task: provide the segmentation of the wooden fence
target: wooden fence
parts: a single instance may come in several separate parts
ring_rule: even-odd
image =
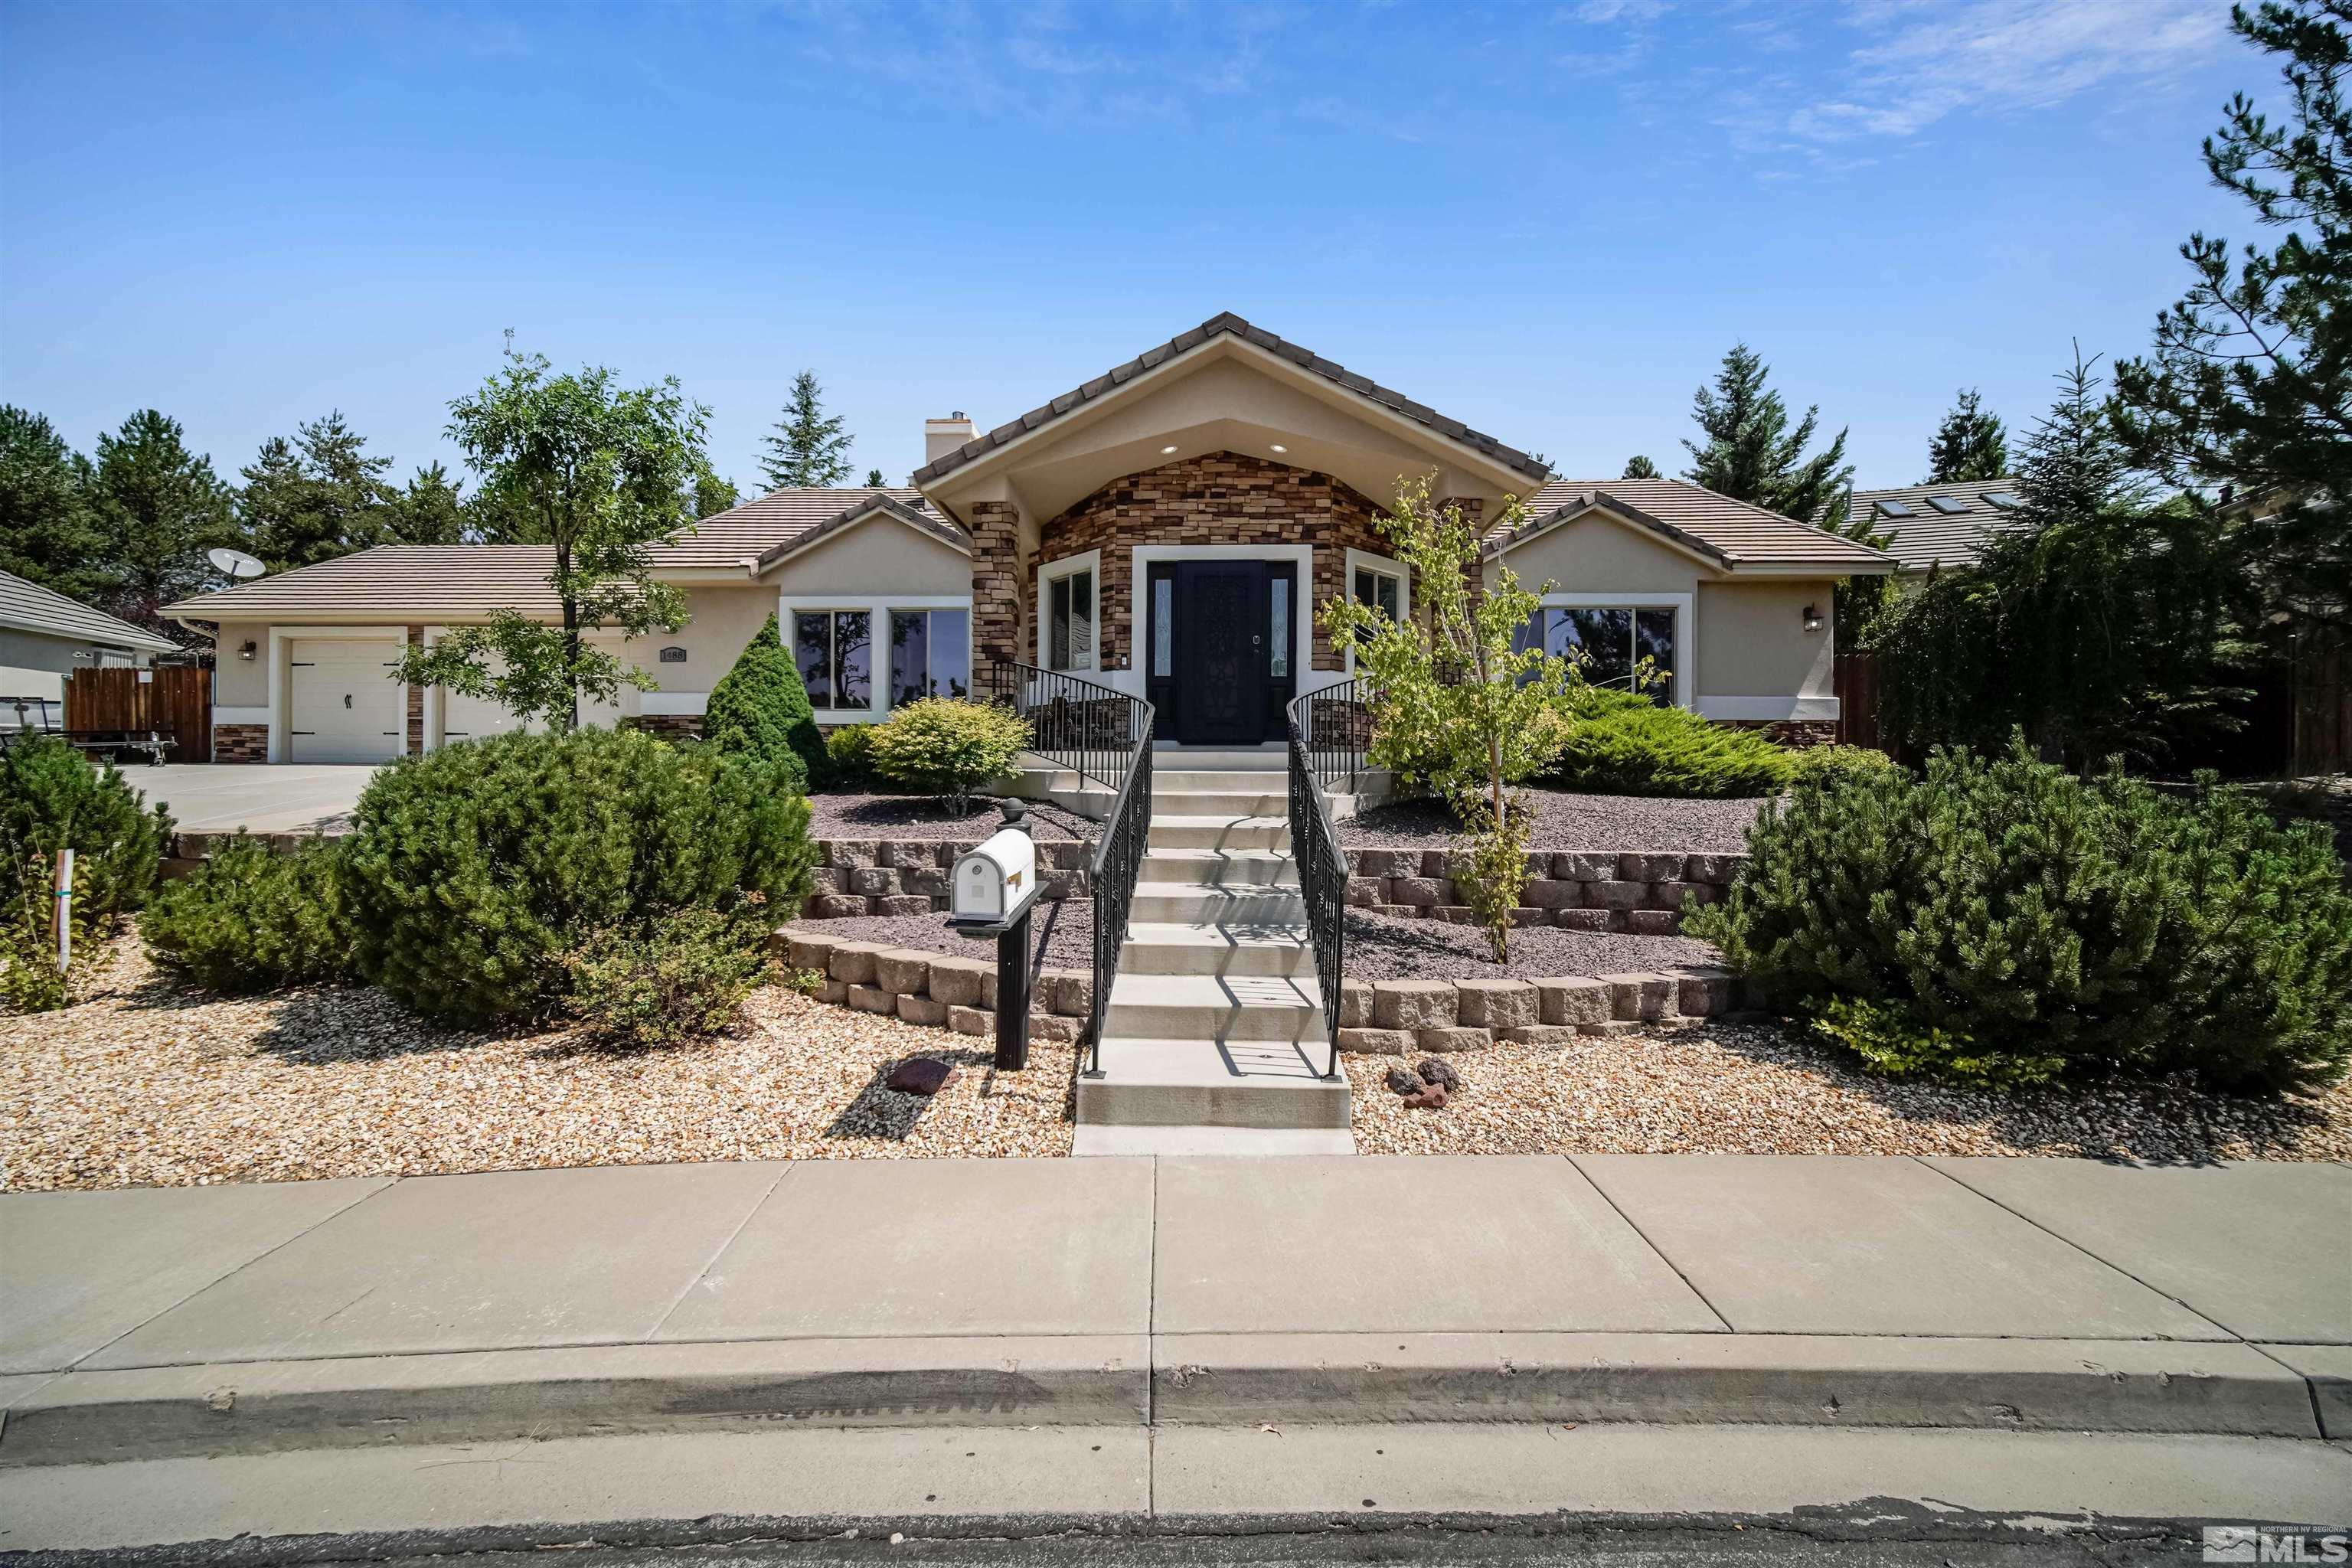
[[[170,733],[177,742],[170,759],[180,762],[212,761],[211,698],[212,669],[192,666],[164,666],[147,670],[119,668],[77,669],[67,676],[64,725],[68,731],[153,729]]]
[[[1844,743],[1871,747],[1883,747],[1880,716],[1882,691],[1882,666],[1879,655],[1870,652],[1848,652],[1836,655],[1833,679],[1835,693],[1839,700],[1839,740]]]

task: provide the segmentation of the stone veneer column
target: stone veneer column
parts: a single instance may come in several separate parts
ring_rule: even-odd
[[[411,683],[406,689],[405,751],[412,755],[421,755],[425,748],[425,687]],[[406,643],[411,649],[421,649],[425,641],[425,626],[417,625],[406,627]]]
[[[1020,637],[1021,612],[1025,586],[1019,561],[1017,512],[1011,503],[995,501],[972,502],[969,521],[973,541],[971,644],[975,679],[983,665],[992,661],[1017,661],[1024,658]]]

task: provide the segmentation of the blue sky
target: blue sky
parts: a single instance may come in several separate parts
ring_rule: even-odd
[[[638,380],[674,373],[712,412],[713,459],[740,483],[794,370],[814,366],[857,439],[853,459],[898,480],[921,460],[920,420],[957,407],[998,423],[1226,309],[1580,474],[1613,474],[1634,450],[1676,470],[1693,389],[1743,336],[1769,359],[1781,391],[1851,433],[1862,484],[1915,482],[1929,431],[1958,385],[1977,384],[2016,428],[2038,413],[2068,352],[2137,353],[2186,275],[2174,249],[2191,228],[2247,236],[2242,211],[2206,183],[2196,148],[2233,89],[2275,97],[2276,68],[2228,36],[2225,5],[2201,0],[1573,0],[1559,5],[47,5],[0,0],[0,397],[46,412],[79,447],[143,405],[177,416],[226,477],[295,423],[338,407],[401,468],[445,458],[445,405],[495,366],[503,328],[563,366],[593,360]]]

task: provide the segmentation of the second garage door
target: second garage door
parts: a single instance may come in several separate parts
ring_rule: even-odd
[[[405,723],[405,688],[390,678],[399,660],[390,646],[382,642],[351,642],[329,639],[297,639],[289,645],[289,742],[287,760],[295,763],[379,763],[395,758],[403,752]]]

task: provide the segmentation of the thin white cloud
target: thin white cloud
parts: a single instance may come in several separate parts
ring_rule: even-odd
[[[2048,109],[2102,88],[2161,80],[2210,60],[2228,37],[2228,14],[2212,0],[1972,0],[1959,5],[1906,0],[1860,0],[1848,20],[1873,37],[1852,53],[1853,73],[1831,91],[1794,110],[1787,123],[1790,133],[1811,142],[1912,136],[1952,114],[1973,110],[1999,112]]]
[[[1644,23],[1654,21],[1669,9],[1669,0],[1581,0],[1575,12],[1577,19],[1589,24],[1604,25],[1620,21]]]

